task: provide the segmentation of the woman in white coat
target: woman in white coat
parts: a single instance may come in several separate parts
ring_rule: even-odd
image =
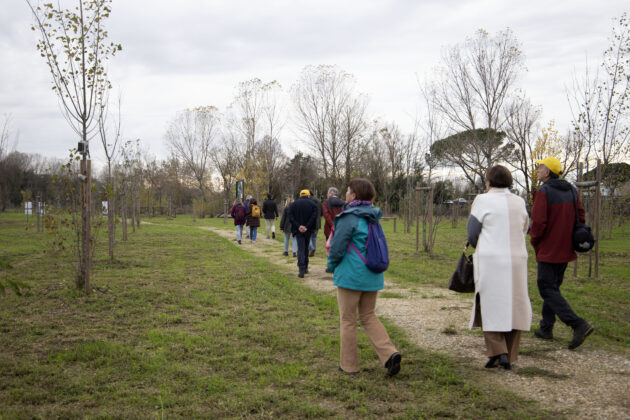
[[[497,367],[497,363],[506,369],[511,369],[511,364],[517,359],[520,340],[520,332],[530,330],[532,313],[528,292],[526,235],[529,219],[524,200],[508,191],[514,182],[508,168],[498,165],[488,169],[486,176],[486,193],[477,196],[473,203],[467,227],[469,243],[476,248],[473,256],[475,287],[475,299],[470,328],[482,326],[489,359],[485,368]]]

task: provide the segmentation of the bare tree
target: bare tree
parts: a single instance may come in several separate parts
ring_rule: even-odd
[[[136,222],[140,220],[137,216],[138,206],[138,197],[142,176],[141,147],[139,139],[132,141],[126,141],[120,145],[120,161],[114,166],[114,178],[119,184],[116,190],[118,193],[120,206],[122,230],[122,240],[127,242],[128,218],[131,218],[132,231],[135,232]]]
[[[509,141],[515,145],[514,155],[514,159],[508,159],[507,162],[521,173],[521,177],[514,177],[515,182],[523,188],[530,197],[533,192],[534,185],[530,182],[533,174],[536,166],[533,160],[536,139],[535,138],[536,133],[539,129],[539,121],[541,112],[539,108],[533,106],[528,98],[514,96],[505,109],[505,132]]]
[[[98,125],[99,135],[107,163],[106,190],[107,206],[108,228],[108,251],[110,259],[114,259],[115,233],[115,206],[114,199],[115,195],[114,184],[112,176],[112,166],[118,152],[118,146],[121,136],[121,96],[118,97],[117,106],[117,117],[112,124],[113,132],[110,132],[107,122],[109,102],[106,95],[105,102],[102,106],[103,108],[98,120]]]
[[[327,180],[339,180],[343,157],[359,138],[357,130],[361,128],[360,117],[365,113],[365,107],[357,97],[354,91],[354,81],[353,76],[334,66],[322,65],[318,66],[307,66],[302,72],[299,79],[292,87],[292,94],[297,116],[297,124],[306,137],[305,143],[314,151],[323,164],[324,175]]]
[[[0,135],[0,211],[4,212],[6,209],[10,200],[9,197],[11,188],[10,187],[10,178],[12,178],[11,169],[10,171],[11,163],[8,158],[11,154],[12,149],[14,149],[10,143],[11,133],[11,117],[8,113],[4,115]]]
[[[609,46],[604,53],[601,65],[602,72],[596,72],[591,80],[587,63],[584,78],[575,77],[572,88],[567,94],[573,114],[573,123],[576,131],[585,145],[585,156],[587,163],[587,171],[590,160],[591,152],[606,165],[627,157],[629,152],[630,134],[630,120],[627,115],[630,107],[630,23],[625,12],[617,19],[613,28]]]
[[[283,104],[281,100],[282,88],[278,82],[274,80],[261,86],[262,94],[262,102],[261,111],[264,136],[268,136],[274,139],[277,139],[286,122],[285,117],[285,112]]]
[[[122,49],[121,45],[106,41],[108,35],[104,25],[111,12],[110,4],[112,0],[79,0],[75,10],[64,10],[58,5],[56,9],[52,3],[46,3],[41,6],[34,6],[31,0],[25,0],[31,11],[35,21],[32,30],[40,32],[41,38],[37,44],[37,48],[49,68],[52,78],[53,90],[57,93],[63,115],[73,129],[87,146],[96,126],[101,110],[102,98],[110,87],[105,66],[106,61],[118,51]],[[77,287],[82,288],[89,294],[90,290],[89,282],[91,259],[90,244],[92,240],[90,232],[90,212],[89,197],[91,189],[91,173],[84,153],[82,175],[86,180],[83,185],[84,197],[82,211],[81,257],[79,267],[80,274],[77,278]]]
[[[257,143],[256,153],[259,158],[259,166],[260,170],[259,172],[265,180],[265,184],[267,191],[272,192],[275,180],[276,180],[279,174],[279,170],[284,162],[285,158],[282,148],[278,140],[270,136],[266,136]]]
[[[12,119],[10,114],[5,114],[3,117],[2,125],[0,133],[0,162],[9,154],[11,150],[15,148],[15,143],[12,145],[10,143],[11,131],[11,119]],[[16,136],[15,142],[18,140]]]
[[[168,205],[168,209],[167,213],[169,217],[176,217],[176,209],[182,205],[183,187],[181,183],[183,176],[183,171],[181,167],[182,166],[177,157],[172,156],[167,160],[163,161],[161,167],[161,171],[164,175],[164,189]]]
[[[285,123],[284,114],[281,98],[282,88],[278,82],[274,81],[264,83],[258,78],[254,78],[238,84],[234,100],[228,110],[228,129],[231,137],[243,144],[239,146],[242,154],[242,175],[249,188],[253,188],[253,192],[257,197],[262,189],[269,189],[269,184],[263,180],[268,176],[260,173],[265,170],[258,160],[259,143],[266,137],[277,139]],[[265,166],[265,161],[261,164]]]
[[[404,140],[399,128],[394,122],[386,125],[378,131],[378,140],[382,145],[384,154],[378,157],[382,159],[386,162],[385,171],[386,169],[386,175],[389,180],[384,182],[384,187],[385,209],[387,213],[391,212],[391,205],[392,195],[396,187],[396,181],[403,171],[404,151],[405,147]]]
[[[223,134],[222,139],[219,143],[213,150],[211,157],[213,165],[217,170],[223,185],[224,198],[229,204],[233,184],[235,183],[238,175],[242,168],[241,163],[241,157],[243,152],[237,139],[237,135],[228,129]]]
[[[348,103],[342,108],[342,124],[340,136],[340,147],[344,164],[344,174],[345,186],[351,180],[354,167],[354,162],[358,159],[365,142],[366,133],[368,128],[367,120],[367,98],[363,95],[358,95],[349,99]]]
[[[574,74],[571,88],[567,88],[567,97],[573,118],[572,122],[574,130],[583,145],[583,158],[586,164],[586,171],[588,171],[590,163],[593,159],[592,157],[597,146],[600,116],[598,110],[600,99],[599,90],[597,86],[598,82],[598,72],[591,78],[588,62],[585,62],[585,73],[583,77]]]
[[[211,173],[210,164],[216,137],[219,133],[220,125],[220,119],[217,108],[209,106],[190,109],[178,113],[168,126],[165,138],[172,152],[185,166],[200,192],[203,202],[205,200]]]
[[[233,125],[245,140],[245,153],[248,155],[252,153],[254,149],[258,132],[260,128],[263,111],[263,83],[258,77],[250,80],[239,83],[237,87],[237,91],[233,102],[230,107],[234,113],[232,121]]]
[[[280,96],[281,92],[281,87],[275,80],[262,86],[263,96],[262,111],[264,126],[263,131],[265,134],[262,139],[257,142],[257,156],[260,162],[261,168],[266,176],[266,187],[267,191],[272,192],[274,180],[278,177],[279,169],[285,158],[282,148],[278,140],[280,133],[285,124],[284,111]]]
[[[504,117],[503,108],[513,89],[519,74],[524,69],[524,59],[517,40],[511,30],[507,29],[492,37],[484,30],[479,30],[475,38],[467,39],[465,43],[449,49],[442,58],[444,63],[440,73],[440,78],[435,87],[435,96],[436,106],[450,125],[451,132],[466,134],[468,156],[458,161],[457,166],[470,167],[466,175],[470,180],[471,174],[483,174],[487,168],[499,161],[505,160],[508,150],[500,137]]]

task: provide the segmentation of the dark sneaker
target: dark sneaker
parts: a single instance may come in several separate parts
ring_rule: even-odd
[[[288,256],[288,252],[283,252],[282,256],[283,255],[284,256]]]
[[[315,250],[313,249],[314,250],[310,250],[309,253],[309,257],[313,257],[315,254]]]
[[[241,240],[238,240],[238,244],[241,244]]]
[[[327,267],[325,271],[327,272],[325,273],[333,273],[333,269],[332,271],[331,269]]]
[[[302,271],[300,271],[298,275],[299,278],[304,278],[305,273]]]
[[[275,239],[275,232],[272,232],[272,239]]]
[[[295,252],[293,252],[292,256],[295,257],[297,256]]]
[[[586,337],[587,337],[593,332],[594,328],[586,322],[584,324],[578,327],[574,328],[573,336],[572,340],[568,346],[568,349],[574,350],[581,345],[584,341]]]
[[[385,368],[387,369],[387,376],[393,376],[397,374],[400,370],[401,356],[398,352],[394,352],[390,357],[385,364]]]
[[[534,333],[537,338],[549,340],[553,339],[553,334],[552,330],[548,329],[542,329],[542,328],[534,331]]]

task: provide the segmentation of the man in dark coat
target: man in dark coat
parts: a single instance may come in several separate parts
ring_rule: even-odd
[[[344,202],[338,196],[338,190],[334,187],[330,187],[328,190],[328,195],[327,199],[323,202],[323,214],[325,222],[324,227],[324,233],[327,241],[334,225],[334,219],[337,215],[343,211]]]
[[[572,246],[572,234],[576,217],[575,213],[576,199],[580,222],[585,222],[584,210],[572,185],[558,176],[562,173],[562,166],[559,160],[553,157],[548,157],[542,160],[535,160],[539,165],[536,170],[538,178],[544,183],[535,193],[531,212],[530,241],[535,250],[538,267],[537,282],[540,294],[543,299],[542,318],[539,329],[535,330],[535,336],[542,339],[553,339],[553,327],[557,316],[563,322],[573,329],[573,338],[568,347],[573,350],[582,344],[586,338],[594,329],[587,321],[577,316],[560,292],[560,288],[568,262],[577,258]]]
[[[288,215],[290,220],[292,233],[297,240],[298,250],[298,259],[297,263],[299,270],[298,277],[303,278],[308,271],[308,266],[309,260],[308,249],[311,236],[316,226],[316,220],[318,213],[316,204],[309,198],[310,194],[309,190],[304,189],[300,193],[300,198],[291,204]]]
[[[271,233],[271,237],[275,240],[275,220],[279,215],[277,206],[276,202],[272,199],[271,194],[267,194],[267,199],[263,203],[262,210],[265,221],[266,233],[267,239],[270,239],[270,231]]]

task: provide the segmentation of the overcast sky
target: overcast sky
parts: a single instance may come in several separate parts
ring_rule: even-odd
[[[113,0],[111,17],[106,23],[110,39],[123,45],[123,51],[109,62],[110,81],[122,91],[123,111],[122,125],[124,139],[139,139],[157,158],[165,158],[168,153],[163,141],[166,124],[181,109],[203,105],[215,105],[223,112],[233,99],[235,85],[256,76],[266,82],[276,79],[287,91],[306,65],[335,64],[356,77],[358,91],[369,95],[370,114],[386,121],[394,121],[406,132],[411,130],[418,105],[418,78],[430,77],[444,48],[462,42],[482,27],[492,34],[509,27],[522,44],[527,70],[518,83],[535,104],[542,107],[544,121],[554,119],[562,133],[568,128],[571,117],[564,90],[575,71],[583,74],[586,57],[595,66],[607,45],[614,19],[630,8],[627,0],[492,1],[488,0],[465,1],[445,0],[438,1],[250,0]],[[11,114],[13,133],[18,135],[17,150],[62,158],[79,140],[61,115],[45,63],[36,50],[37,33],[30,30],[32,18],[25,2],[21,0],[2,0],[0,19],[0,115]],[[289,156],[299,149],[295,132],[288,126],[281,132],[281,140]],[[96,138],[91,146],[92,158],[98,162],[104,159]]]

